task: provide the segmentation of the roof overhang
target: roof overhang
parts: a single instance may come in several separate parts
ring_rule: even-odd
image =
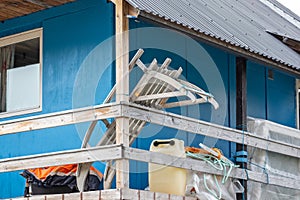
[[[300,38],[292,38],[292,37],[285,34],[279,33],[275,31],[266,31],[269,33],[288,46],[299,54],[300,54]]]
[[[1,0],[0,5],[0,20],[1,22],[18,17],[20,17],[26,15],[46,9],[53,7],[62,5],[66,3],[72,2],[77,0],[42,0],[44,1],[38,0]]]
[[[177,23],[160,17],[144,11],[139,11],[139,17],[148,20],[152,21],[154,23],[158,23],[166,27],[174,29],[174,30],[182,32],[196,38],[201,41],[233,53],[237,55],[242,56],[250,60],[252,60],[258,63],[273,67],[279,70],[287,72],[287,73],[297,75],[295,76],[300,77],[300,70],[297,69],[285,64],[278,61],[276,61],[266,57],[239,47],[229,43],[210,36],[200,32]]]
[[[230,1],[204,2],[180,0],[169,1],[165,0],[160,1],[159,6],[157,2],[153,1],[133,0],[126,0],[131,6],[139,10],[139,17],[178,31],[188,34],[203,42],[208,43],[222,49],[233,53],[237,56],[242,56],[248,59],[264,65],[279,69],[300,77],[300,54],[295,51],[295,45],[293,40],[293,47],[285,41],[281,42],[276,39],[273,35],[267,32],[270,28],[283,31],[287,35],[291,35],[293,39],[300,34],[300,29],[287,21],[259,1],[253,3],[246,1]],[[259,18],[256,14],[260,12]],[[278,24],[273,21],[277,20]]]

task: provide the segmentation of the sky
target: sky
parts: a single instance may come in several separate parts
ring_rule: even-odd
[[[299,16],[300,16],[300,0],[276,0],[288,8]]]

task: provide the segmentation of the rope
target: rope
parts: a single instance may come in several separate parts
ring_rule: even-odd
[[[206,181],[206,174],[204,174],[204,183],[205,187],[215,198],[220,199],[221,199],[222,195],[222,192],[217,179],[216,176],[215,174],[214,176],[214,180],[218,189],[219,193],[219,196],[215,193],[216,192],[208,188]]]
[[[234,167],[238,167],[238,165],[233,164],[233,163],[223,159],[219,159],[220,156],[218,155],[217,157],[213,155],[209,154],[199,154],[188,152],[186,152],[186,155],[192,158],[194,158],[199,159],[204,161],[217,170],[223,171],[223,177],[221,183],[224,184],[228,179],[233,168]],[[214,178],[216,186],[218,190],[219,196],[216,193],[216,192],[208,188],[206,181],[206,176],[204,172],[204,185],[207,191],[211,194],[218,199],[221,199],[222,195],[222,191],[218,182],[216,175],[214,175]],[[227,172],[227,167],[229,167],[229,169]]]
[[[236,127],[239,128],[242,130],[242,151],[246,150],[245,149],[245,131],[247,127],[245,124],[243,124],[241,125]],[[242,193],[242,199],[245,200],[245,193]],[[245,169],[244,165],[242,165],[242,169],[246,171],[248,170],[246,169]],[[246,173],[247,178],[248,180],[248,173]],[[245,183],[243,179],[243,181],[243,186]]]
[[[259,165],[250,161],[249,162],[247,162],[251,165],[253,165],[257,167],[262,169],[264,174],[266,175],[266,179],[267,179],[266,181],[268,185],[269,183],[269,177],[268,168],[266,166],[268,162],[268,154],[269,150],[268,152],[269,143],[267,143],[267,147],[265,151],[266,151],[266,155],[264,161],[264,166]],[[252,158],[256,150],[256,147],[255,147],[252,153],[251,158],[250,160],[252,160]],[[268,135],[268,139],[267,137],[268,141],[270,139]]]
[[[269,184],[269,176],[268,171],[266,167],[266,166],[269,161],[268,151],[269,152],[268,150],[269,146],[269,142],[267,142],[266,157],[265,161],[264,162],[264,173],[266,174],[267,180],[267,184]],[[269,134],[267,139],[269,140],[270,139],[270,135]]]

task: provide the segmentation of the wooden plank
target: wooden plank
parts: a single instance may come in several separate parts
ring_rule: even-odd
[[[148,71],[148,69],[144,63],[139,59],[136,61],[137,66],[144,72]]]
[[[34,3],[33,2],[29,2],[30,0],[23,0],[22,3],[15,5],[12,4],[10,7],[10,8],[14,8],[16,11],[23,12],[23,14],[31,14],[31,13],[39,11],[45,9],[45,7]],[[31,0],[32,1],[34,0]]]
[[[17,43],[28,40],[40,37],[42,36],[42,28],[39,28],[35,29],[12,35],[7,36],[2,38],[0,38],[0,46],[6,46],[12,44]]]
[[[144,95],[137,97],[138,98],[134,101],[142,101],[154,99],[166,98],[175,97],[184,96],[185,94],[184,92],[180,91],[177,91],[173,92],[168,92],[156,94],[152,94]]]
[[[86,177],[88,175],[89,169],[92,164],[93,163],[85,163],[83,164],[79,164],[78,167],[76,179],[77,183],[77,188],[78,186],[79,191],[83,191],[83,189]],[[91,135],[97,122],[98,121],[93,121],[90,125],[85,135],[84,139],[82,143],[82,148],[86,148],[86,144],[87,145]],[[139,49],[128,65],[128,73],[131,71],[136,63],[135,63],[142,55],[144,51],[141,49]],[[115,84],[106,98],[105,97],[104,103],[106,103],[110,102],[113,96],[116,92],[117,85]],[[102,119],[102,120],[105,124],[108,129],[110,125],[110,124],[107,119]],[[107,184],[105,183],[104,186],[105,189],[110,188],[111,183]],[[106,183],[107,177],[104,178],[105,181]],[[113,177],[115,174],[114,172]],[[113,179],[113,178],[114,177],[110,178]],[[105,175],[106,176],[106,172]]]
[[[97,121],[92,121],[88,129],[85,134],[84,138],[82,142],[81,148],[86,148],[87,146],[93,131],[94,131],[95,126],[96,128]]]
[[[170,108],[182,106],[193,105],[203,103],[209,102],[205,99],[203,98],[199,98],[195,100],[184,100],[176,102],[168,103],[165,104],[161,107],[166,108]]]
[[[105,104],[97,106],[70,110],[41,115],[13,120],[5,121],[0,123],[0,135],[15,133],[53,127],[73,124],[103,119],[116,117],[120,116],[120,106],[113,103],[109,104]]]
[[[139,96],[139,94],[151,94],[164,92],[174,90],[169,85],[158,80],[157,79],[148,83],[150,77],[145,73],[135,88],[132,92],[130,96],[131,97],[131,101],[135,101],[135,98]],[[177,70],[168,70],[166,69],[171,60],[167,58],[161,67],[157,66],[157,62],[155,58],[153,60],[148,68],[150,70],[155,70],[169,76],[173,78],[178,78],[182,71],[181,67]],[[130,125],[129,129],[131,134],[130,137],[130,144],[132,144],[139,133],[144,126],[145,122],[137,119],[130,119]],[[106,167],[105,174],[104,184],[105,188],[110,188],[111,183],[115,174],[115,168],[111,166],[111,162],[109,162]],[[99,144],[107,144],[107,142],[115,142],[115,135],[114,131],[111,126],[107,133],[106,131],[105,137],[101,140]],[[150,100],[145,102],[141,102],[141,104],[159,106],[163,104],[168,98],[156,100]],[[112,126],[115,126],[115,123],[112,123]]]
[[[247,60],[243,57],[236,57],[236,127],[238,130],[247,131],[247,72],[246,74],[247,66]],[[237,199],[240,200],[247,199],[247,182],[243,180],[240,180],[240,181],[244,188],[244,193],[237,193]],[[242,144],[238,143],[236,145],[236,151],[247,151],[247,147],[242,140]],[[241,168],[246,169],[247,167],[247,163],[243,162],[238,162],[237,164],[241,166]]]
[[[30,3],[31,5],[38,6],[40,10],[53,7],[53,6],[57,6],[61,4],[62,3],[59,3],[55,1],[51,0],[52,1],[48,1],[32,0],[24,0]]]
[[[184,80],[179,79],[177,80],[190,90],[194,92],[200,96],[204,99],[205,99],[213,105],[214,109],[218,109],[219,107],[219,105],[217,101],[215,100],[213,95],[209,93],[206,92],[199,87],[189,82]]]
[[[144,50],[143,49],[139,49],[132,59],[131,60],[128,66],[129,70],[129,72],[132,70],[136,63],[142,55],[144,52]],[[104,101],[104,103],[109,103],[113,97],[114,93],[115,95],[116,89],[116,85],[113,86],[115,87],[113,87],[108,95]]]
[[[122,149],[120,145],[107,145],[109,146],[104,146],[82,149],[70,150],[57,152],[40,154],[27,156],[17,157],[5,159],[0,159],[0,172],[6,172],[26,169],[46,167],[49,166],[56,166],[60,165],[81,163],[97,161],[103,161],[113,159],[118,159],[122,158]]]
[[[63,194],[52,194],[54,195],[50,195],[45,198],[48,200],[64,200],[64,196],[66,195]]]
[[[189,170],[197,171],[212,174],[223,175],[223,171],[221,171],[211,167],[208,163],[199,160],[188,158],[181,158],[174,156],[163,154],[156,152],[152,152],[144,150],[127,147],[123,147],[124,151],[124,157],[133,160],[145,162],[152,163],[160,164],[168,166],[172,166]],[[298,179],[284,177],[272,175],[268,175],[265,173],[249,171],[249,170],[238,168],[232,170],[230,177],[235,178],[246,180],[250,180],[258,182],[267,184],[280,186],[295,189],[300,189],[300,178]]]
[[[159,193],[148,191],[140,190],[130,189],[126,188],[128,189],[122,189],[121,191],[121,195],[122,193],[121,199],[140,200],[149,199],[160,199],[164,200],[168,199],[177,200],[196,200],[196,198],[191,197],[187,197],[175,195],[171,194]]]
[[[112,189],[108,190],[104,190],[94,191],[79,193],[59,194],[45,195],[38,195],[27,198],[19,197],[21,198],[13,198],[10,200],[50,200],[48,199],[55,200],[93,200],[97,199],[106,200],[116,200],[125,199],[136,200],[153,199],[157,199],[155,200],[161,199],[166,200],[164,199],[185,200],[196,200],[196,198],[190,197],[186,197],[174,195],[170,195],[161,193],[156,193],[148,191],[131,189]]]
[[[238,143],[243,143],[250,146],[286,155],[294,157],[300,158],[300,147],[296,145],[286,143],[273,140],[259,136],[246,132],[203,121],[168,112],[155,109],[131,103],[127,104],[123,103],[122,106],[122,112],[121,114],[131,118],[133,118],[160,125],[170,127],[175,129],[187,131],[193,133],[225,140]]]
[[[129,102],[129,71],[128,67],[129,59],[129,35],[128,37],[129,22],[127,16],[129,13],[129,6],[127,2],[123,0],[115,0],[115,21],[116,43],[115,47],[116,51],[116,103],[123,102]],[[129,188],[129,161],[125,159],[116,161],[116,188]],[[116,119],[116,144],[122,144],[125,146],[129,146],[129,119],[123,116]]]
[[[83,194],[81,195],[77,193],[71,193],[67,194],[63,194],[61,195],[63,200],[73,200],[77,199],[79,200],[81,196],[82,196],[82,197],[86,195],[85,193],[81,193]],[[94,198],[94,200],[96,196],[100,194],[98,194],[99,192],[97,191],[93,191],[92,194]],[[90,197],[91,192],[86,192],[89,194],[86,196]],[[89,198],[85,198],[83,199],[90,200],[90,198]],[[47,200],[49,199],[46,196]],[[45,200],[45,196],[44,199]]]
[[[148,74],[154,78],[155,78],[167,83],[175,88],[180,91],[186,94],[184,95],[186,96],[192,100],[196,100],[196,98],[192,92],[188,90],[180,83],[176,80],[171,77],[168,76],[164,74],[155,72],[156,71],[148,71]]]

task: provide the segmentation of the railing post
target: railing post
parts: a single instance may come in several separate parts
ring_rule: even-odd
[[[129,9],[128,3],[124,0],[115,0],[115,20],[116,42],[115,47],[116,51],[116,103],[125,102],[129,102],[129,71],[128,67],[129,57],[128,53],[129,49],[128,28],[128,21],[127,16]],[[121,159],[116,161],[116,188],[129,188],[129,161],[125,159]],[[125,117],[116,118],[116,144],[122,144],[126,147],[130,146],[129,145],[129,119]]]

